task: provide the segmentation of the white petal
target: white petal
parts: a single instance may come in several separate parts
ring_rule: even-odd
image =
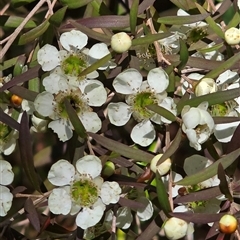
[[[88,80],[83,91],[84,95],[85,93],[85,97],[88,101],[88,103],[91,107],[92,106],[98,107],[103,105],[106,101],[107,97],[107,93],[105,89],[103,84],[100,81],[96,80]]]
[[[142,76],[136,69],[130,68],[121,73],[115,78],[113,82],[113,86],[117,93],[128,94],[136,93],[139,89],[142,83]]]
[[[110,182],[106,181],[102,184],[101,191],[101,198],[104,204],[109,205],[111,203],[117,203],[119,201],[121,192],[121,189],[118,183],[116,182]]]
[[[187,129],[186,132],[185,132],[188,138],[190,143],[189,143],[191,147],[193,147],[198,151],[202,150],[201,149],[201,146],[198,142],[196,131],[192,129]]]
[[[60,91],[66,91],[68,88],[67,80],[63,77],[58,74],[55,73],[51,73],[51,74],[43,79],[43,86],[44,86],[46,91],[52,93],[52,94],[56,94]]]
[[[95,133],[99,131],[101,129],[102,123],[100,119],[97,114],[98,113],[92,112],[85,112],[83,115],[79,116],[80,119],[82,123],[86,130],[86,131]]]
[[[10,209],[12,205],[12,202],[13,196],[9,189],[8,188],[4,186],[0,186],[0,217],[3,217],[7,215],[7,213]]]
[[[133,220],[133,216],[132,216],[130,208],[126,207],[120,207],[117,211],[117,218],[116,223],[117,227],[121,228],[122,229],[128,229],[130,227]]]
[[[45,91],[37,95],[36,100],[35,98],[34,104],[36,111],[40,113],[41,115],[46,117],[54,114],[54,107],[55,103],[54,100],[54,96],[50,93]]]
[[[89,51],[88,54],[90,58],[90,64],[91,64],[102,58],[110,53],[110,51],[108,49],[107,45],[104,43],[96,43],[98,44],[94,44]],[[105,66],[102,66],[97,69],[101,70],[105,70],[108,66],[110,64],[106,63]]]
[[[35,110],[34,103],[31,101],[29,101],[25,99],[24,98],[21,105],[24,112],[25,111],[26,111],[28,115],[32,115]]]
[[[72,137],[73,133],[72,134],[72,129],[69,122],[65,119],[57,119],[59,120],[55,120],[49,123],[48,126],[50,128],[56,133],[57,133],[59,140],[63,141],[64,142],[68,140]]]
[[[155,68],[150,70],[147,76],[147,80],[150,87],[156,91],[154,92],[160,93],[166,90],[169,84],[169,78],[167,74],[163,69],[159,68]]]
[[[131,116],[132,112],[130,107],[125,103],[120,102],[118,103],[110,103],[107,108],[108,112],[108,115],[110,122],[116,126],[122,126],[126,124],[129,120]]]
[[[39,50],[37,54],[37,58],[38,62],[42,67],[43,71],[48,71],[52,70],[57,66],[60,64],[60,57],[59,52],[56,47],[52,46],[53,45],[46,44],[40,49]]]
[[[83,229],[87,229],[88,228],[96,225],[101,219],[103,215],[105,209],[105,205],[102,203],[100,199],[90,208],[83,208],[82,210],[77,216],[76,220],[76,224]]]
[[[56,188],[58,189],[53,189],[53,190],[49,197],[48,201],[48,205],[51,212],[55,214],[61,214],[66,215],[70,212],[71,206],[72,201],[70,196],[65,189],[61,188]]]
[[[200,110],[196,108],[190,108],[190,110],[184,114],[183,113],[184,109],[185,110],[183,107],[182,115],[181,113],[182,117],[183,123],[187,129],[193,129],[198,125],[200,124],[201,116]]]
[[[146,221],[150,219],[152,217],[153,213],[153,209],[152,202],[148,199],[147,198],[142,196],[143,197],[137,198],[137,200],[136,201],[141,203],[144,204],[145,207],[142,208],[137,210],[137,214],[141,222],[142,221]]]
[[[14,177],[14,173],[12,171],[12,167],[10,163],[4,160],[0,160],[0,184],[3,185],[8,185],[12,183]]]
[[[75,173],[75,169],[73,165],[68,162],[67,160],[61,159],[52,165],[50,170],[48,174],[48,179],[53,185],[58,186],[63,186],[69,184],[73,179]]]
[[[147,120],[148,121],[143,121],[139,123],[132,129],[131,136],[132,140],[136,143],[140,145],[145,147],[146,146],[150,145],[153,141],[154,140],[156,135],[155,130],[151,122]]]
[[[101,160],[97,157],[93,155],[87,155],[79,159],[76,163],[76,167],[77,171],[81,174],[87,174],[89,175],[93,178],[95,178],[100,175],[102,169],[102,165]]]
[[[67,51],[74,50],[74,48],[76,48],[80,50],[87,45],[88,40],[88,36],[80,31],[76,30],[71,30],[73,31],[63,33],[60,37],[60,41],[62,45]]]
[[[72,206],[70,211],[70,215],[74,215],[78,213],[81,209],[82,207],[80,205],[73,202],[72,201]]]

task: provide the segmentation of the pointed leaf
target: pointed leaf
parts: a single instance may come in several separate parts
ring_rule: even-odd
[[[130,11],[130,26],[131,32],[134,36],[136,29],[137,20],[138,10],[139,0],[133,0]]]
[[[24,18],[16,16],[12,16],[2,15],[0,17],[0,26],[10,28],[16,28],[21,24],[24,19]],[[35,22],[31,20],[29,20],[24,26],[25,29],[29,28],[33,28],[37,26]]]
[[[36,172],[35,170],[33,158],[32,147],[31,142],[32,142],[29,129],[28,117],[26,112],[24,111],[21,119],[19,131],[19,145],[21,160],[23,169],[24,169],[26,175],[33,186],[35,190],[41,192],[39,182],[39,177]]]
[[[141,161],[145,162],[150,163],[150,162],[154,156],[154,155],[151,154],[146,152],[139,149],[135,149],[126,145],[108,138],[101,136],[97,134],[92,133],[88,133],[89,137],[90,136],[97,142],[104,147],[114,152],[118,153],[123,156],[133,159],[137,161]]]
[[[38,214],[31,198],[27,198],[26,202],[25,200],[24,208],[26,215],[32,225],[37,232],[40,232],[40,222]]]
[[[87,137],[86,131],[76,112],[72,106],[71,105],[69,101],[65,99],[64,102],[68,116],[74,128],[74,129],[81,138],[86,139]]]
[[[156,181],[157,187],[156,185],[157,190],[157,194],[159,203],[164,213],[168,216],[170,215],[168,214],[172,211],[171,208],[168,197],[168,193],[167,193],[165,185],[162,180],[160,175],[157,170],[156,175]]]
[[[59,27],[63,21],[67,8],[67,6],[64,7],[59,9],[49,18],[49,22],[56,27]]]
[[[233,163],[237,158],[240,154],[240,148],[238,148],[238,149],[223,157],[218,160],[212,164],[210,166],[195,174],[190,176],[187,176],[181,180],[175,183],[175,184],[184,186],[197,184],[206,180],[216,175],[217,173],[219,163],[221,163],[224,169],[225,169]]]
[[[188,49],[185,42],[181,39],[179,39],[180,45],[180,61],[181,61],[179,65],[178,66],[179,71],[181,71],[186,65],[188,61],[189,56]]]

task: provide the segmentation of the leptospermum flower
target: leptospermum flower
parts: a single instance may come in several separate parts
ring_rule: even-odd
[[[169,77],[163,69],[159,68],[155,68],[149,71],[146,82],[144,81],[142,76],[136,69],[130,68],[123,72],[118,75],[113,82],[113,86],[117,93],[125,94],[126,103],[121,102],[117,103],[110,103],[107,108],[108,110],[108,116],[111,123],[117,126],[122,126],[126,124],[132,115],[133,117],[138,123],[132,130],[131,135],[132,140],[136,143],[142,146],[147,146],[151,144],[155,138],[156,135],[153,124],[150,122],[152,121],[158,124],[165,123],[167,120],[161,116],[147,109],[146,106],[152,104],[156,104],[163,107],[171,106],[167,109],[175,114],[175,105],[172,99],[167,97],[166,90],[169,84]]]
[[[39,94],[38,95],[35,100],[34,103],[36,111],[45,117],[49,117],[52,120],[48,125],[54,132],[58,134],[59,139],[64,142],[68,140],[72,137],[72,133],[73,127],[70,121],[67,113],[65,108],[64,99],[69,100],[76,112],[83,125],[87,131],[95,133],[100,130],[102,124],[100,119],[96,113],[91,110],[90,106],[100,106],[105,103],[107,96],[106,90],[104,89],[103,85],[100,81],[94,80],[90,83],[86,83],[85,85],[81,85],[82,91],[78,88],[69,88],[69,86],[63,82],[64,78],[59,78],[59,82],[55,82],[57,83],[52,86],[51,92],[45,91]],[[60,90],[59,86],[62,86],[63,91],[58,91]],[[54,92],[59,92],[55,95]]]
[[[87,155],[76,161],[76,168],[66,160],[62,159],[53,164],[48,174],[49,181],[54,185],[60,187],[54,189],[50,195],[48,201],[48,205],[51,212],[55,214],[61,214],[66,215],[68,214],[73,215],[77,214],[76,220],[76,224],[83,229],[86,229],[93,226],[99,222],[102,217],[107,205],[111,203],[117,203],[119,200],[121,192],[121,188],[117,182],[110,182],[106,181],[104,182],[100,175],[101,174],[102,166],[101,160],[97,157],[92,155]]]
[[[13,195],[7,187],[4,186],[11,184],[13,180],[14,176],[14,174],[12,171],[12,167],[10,163],[4,160],[0,160],[0,216],[2,217],[6,216],[12,205]]]
[[[214,122],[212,117],[207,110],[208,106],[208,102],[203,102],[197,107],[191,107],[188,105],[184,106],[181,113],[182,118],[183,122],[182,127],[183,132],[186,133],[187,136],[190,142],[190,146],[195,148],[197,151],[201,150],[201,144],[207,141],[211,134],[213,133],[214,129]]]
[[[87,44],[88,40],[88,36],[80,31],[76,30],[71,30],[73,31],[63,33],[60,37],[60,42],[64,49],[59,51],[56,47],[49,44],[44,45],[38,52],[37,57],[38,62],[42,67],[43,71],[49,71],[54,70],[55,73],[65,74],[72,85],[77,86],[79,85],[81,81],[89,78],[93,79],[99,76],[96,70],[84,76],[80,76],[81,72],[88,67],[93,63],[98,60],[110,53],[105,43],[98,43],[94,45],[90,49],[84,48]],[[110,64],[106,64],[106,66],[99,67],[99,69],[103,70],[107,68]],[[54,76],[51,77],[51,73],[47,80],[54,79]]]

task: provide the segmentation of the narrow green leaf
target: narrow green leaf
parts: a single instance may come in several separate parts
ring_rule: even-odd
[[[19,56],[15,64],[13,71],[13,76],[15,76],[19,75],[23,72],[23,68],[25,64],[26,60],[26,56]]]
[[[93,38],[91,39],[95,39],[101,42],[110,43],[111,39],[111,36],[105,35],[106,34],[99,33],[81,24],[75,21],[69,21],[73,26],[84,33],[88,35],[88,37]]]
[[[10,127],[19,131],[20,125],[19,123],[3,111],[1,107],[0,110],[0,122],[4,123]]]
[[[226,176],[225,172],[221,163],[219,163],[218,168],[217,174],[220,181],[219,188],[222,194],[224,194],[227,199],[232,202],[233,200],[233,198],[231,194],[229,189],[227,179],[226,181]]]
[[[94,0],[83,0],[79,1],[73,0],[59,0],[59,1],[63,6],[67,6],[70,9],[74,9],[82,7],[93,1]]]
[[[240,52],[239,52],[227,60],[225,61],[221,64],[215,69],[214,69],[205,75],[205,78],[215,78],[217,77],[222,73],[229,69],[231,69],[232,66],[236,63],[240,61]]]
[[[150,104],[152,105],[147,105],[146,108],[158,114],[167,119],[171,121],[176,121],[176,116],[171,112],[167,110],[167,109],[157,105],[158,104]]]
[[[89,137],[90,136],[97,142],[104,147],[125,157],[136,160],[137,161],[142,161],[148,163],[150,163],[154,155],[147,152],[143,151],[139,149],[135,149],[126,145],[111,139],[101,136],[97,134],[92,133],[88,133]]]
[[[79,77],[82,76],[86,75],[92,72],[100,67],[104,66],[107,62],[111,60],[112,56],[112,55],[110,52],[109,54],[100,59],[91,65],[87,68],[82,71],[79,75]]]
[[[24,18],[16,16],[12,16],[2,15],[0,17],[0,26],[10,28],[16,28],[21,24],[24,19]],[[33,28],[37,26],[35,22],[31,20],[30,20],[24,25],[24,29]]]
[[[221,163],[223,167],[223,169],[225,169],[229,166],[237,159],[240,154],[240,148],[223,157],[218,160],[212,164],[210,166],[195,174],[190,176],[187,176],[181,180],[175,183],[175,184],[184,186],[197,184],[206,180],[216,175],[218,170],[218,166],[220,162]]]
[[[15,8],[16,8],[26,5],[35,1],[37,0],[11,0],[11,5]]]
[[[179,65],[178,66],[179,71],[180,71],[185,68],[186,65],[188,61],[189,55],[188,49],[185,42],[181,39],[179,39],[180,45],[180,61],[181,61]]]
[[[199,49],[197,50],[202,53],[206,53],[219,50],[222,46],[223,48],[223,42],[221,42],[221,43],[213,45],[212,47],[208,47]]]
[[[190,99],[189,99],[185,101],[180,101],[177,105],[177,109],[179,114],[185,105],[188,105],[192,107],[196,107],[201,103],[205,101],[206,101],[210,104],[208,105],[213,105],[225,102],[226,101],[231,100],[240,96],[240,93],[239,88],[229,90],[216,92],[214,93],[208,94]]]
[[[157,21],[159,23],[171,25],[181,25],[186,24],[195,23],[199,21],[201,21],[208,17],[210,15],[205,13],[206,14],[201,14],[185,16],[169,16],[158,18]]]
[[[131,32],[134,36],[136,30],[137,18],[138,12],[139,0],[133,0],[130,11],[130,26]]]
[[[0,64],[0,71],[3,71],[15,65],[16,62],[20,56],[24,56],[24,54],[19,56],[18,56],[7,60],[1,63]]]
[[[68,116],[74,128],[74,129],[81,138],[86,139],[87,137],[86,131],[76,112],[72,106],[71,105],[69,101],[65,99],[64,102]]]
[[[172,211],[171,208],[168,197],[168,192],[167,194],[166,188],[162,180],[160,175],[157,170],[156,175],[156,181],[157,187],[156,185],[157,190],[157,194],[159,203],[164,213],[168,216],[170,215],[168,214]]]
[[[208,23],[210,27],[217,35],[223,39],[224,39],[224,34],[222,30],[216,23],[212,18],[213,17],[207,16],[205,20],[206,20],[207,24]],[[197,3],[196,4],[196,5],[198,9],[202,15],[206,15],[207,13],[206,11],[202,6]]]
[[[35,40],[37,38],[43,35],[44,33],[48,28],[50,24],[48,20],[45,20],[44,22],[35,28],[29,31],[21,36],[18,42],[19,45],[24,45],[30,42]]]
[[[63,21],[67,8],[67,6],[64,7],[59,9],[49,18],[49,22],[56,27],[59,27]]]
[[[191,0],[169,0],[175,5],[179,8],[184,10],[187,11],[191,9],[193,9],[197,6],[195,6],[195,2]]]
[[[144,36],[146,37],[141,37],[133,39],[132,42],[132,46],[144,45],[145,44],[150,44],[160,39],[166,38],[172,35],[171,33],[158,33],[156,34],[151,34]]]
[[[236,12],[228,24],[226,30],[232,27],[236,27],[240,22],[240,16],[239,12]]]
[[[32,147],[31,142],[32,144],[32,142],[29,129],[28,117],[26,112],[24,110],[21,120],[19,130],[19,138],[18,143],[19,141],[19,147],[22,165],[26,175],[33,186],[35,190],[41,192],[39,181],[39,177],[36,172],[35,170],[33,158]]]

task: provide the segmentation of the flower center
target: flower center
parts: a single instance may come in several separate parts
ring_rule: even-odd
[[[96,184],[92,182],[90,178],[83,178],[78,181],[74,182],[71,188],[72,197],[75,202],[81,206],[85,207],[89,207],[93,205],[98,199],[99,194],[99,190]]]
[[[57,107],[57,111],[59,115],[63,118],[68,118],[68,114],[66,110],[65,105],[64,103],[65,99],[70,102],[70,103],[78,115],[79,114],[80,114],[87,111],[90,111],[90,109],[87,104],[85,100],[82,97],[81,99],[82,94],[80,91],[76,90],[76,91],[68,93],[68,94],[60,92],[55,98],[56,102],[58,103]]]
[[[199,134],[203,133],[205,130],[207,133],[208,129],[208,125],[206,124],[202,125],[198,125],[195,129],[196,133]]]
[[[134,109],[133,113],[133,117],[139,122],[145,119],[148,119],[152,117],[154,113],[146,108],[146,106],[150,105],[155,103],[155,98],[151,92],[141,92],[134,96],[133,103],[133,109]]]
[[[218,104],[211,106],[211,115],[214,116],[225,116],[229,114],[234,108],[238,106],[237,102],[233,100],[229,100],[231,101],[227,101],[221,104]]]
[[[88,67],[87,61],[87,57],[86,55],[82,53],[78,53],[77,55],[72,55],[74,54],[69,55],[62,63],[61,67],[64,73],[67,75],[74,77],[79,77],[82,71]]]

